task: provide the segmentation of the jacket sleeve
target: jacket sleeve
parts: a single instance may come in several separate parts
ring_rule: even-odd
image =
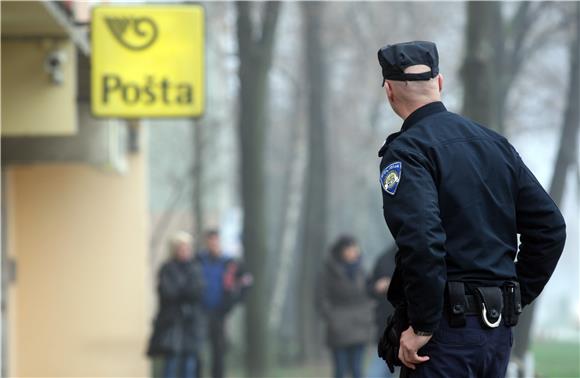
[[[202,277],[202,273],[200,268],[197,264],[192,267],[189,275],[187,276],[183,285],[181,288],[181,297],[185,300],[191,302],[197,301],[201,298],[205,285]]]
[[[251,284],[248,286],[241,285],[240,280],[246,275],[251,275],[251,272],[247,270],[246,265],[240,261],[239,261],[233,263],[237,264],[237,269],[235,278],[239,288],[238,293],[236,298],[236,302],[240,302],[245,300],[247,294],[253,285]]]
[[[446,237],[440,217],[437,188],[427,160],[418,154],[411,152],[395,150],[389,148],[382,160],[381,171],[392,162],[401,162],[400,181],[393,196],[383,189],[383,209],[386,222],[399,250],[397,262],[402,275],[405,298],[407,303],[409,320],[415,330],[433,332],[437,327],[442,316],[444,291],[447,277],[445,258],[446,254],[445,245]]]
[[[223,278],[224,290],[224,298],[223,309],[224,313],[230,312],[236,305],[244,300],[248,291],[252,286],[244,286],[241,284],[241,280],[244,275],[249,273],[241,262],[233,260],[228,260],[225,264],[225,270]]]
[[[517,230],[520,235],[520,244],[516,264],[516,269],[521,288],[522,298],[522,304],[526,305],[532,302],[541,292],[551,276],[562,253],[566,237],[566,229],[565,222],[561,213],[556,205],[518,155],[519,171],[518,184],[518,194],[516,204],[516,212]]]
[[[165,265],[161,267],[158,276],[158,291],[161,301],[165,302],[170,301],[174,301],[179,300],[181,295],[181,291],[183,284],[180,280],[180,277],[173,272],[171,270],[169,265]]]
[[[380,277],[379,267],[380,259],[381,261],[380,257],[375,264],[372,274],[369,276],[366,282],[366,289],[367,295],[371,298],[375,300],[379,300],[382,299],[380,295],[376,293],[374,288],[376,283]]]
[[[366,283],[366,287],[367,295],[371,298],[375,300],[379,300],[386,299],[386,294],[378,294],[375,290],[375,286],[377,281],[383,278],[387,278],[391,279],[392,273],[389,273],[386,268],[387,266],[387,259],[391,257],[391,256],[387,254],[382,254],[377,260],[373,269],[372,274],[368,278]]]

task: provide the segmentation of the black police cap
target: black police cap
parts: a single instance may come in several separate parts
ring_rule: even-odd
[[[382,70],[383,79],[382,84],[384,87],[384,80],[405,81],[413,81],[428,80],[437,76],[439,72],[438,64],[439,60],[437,48],[435,43],[426,41],[414,41],[384,46],[378,52],[378,57]],[[431,70],[423,73],[405,73],[404,71],[408,66],[423,65],[429,66]]]

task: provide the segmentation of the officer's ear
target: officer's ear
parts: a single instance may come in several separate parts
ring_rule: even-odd
[[[444,78],[442,74],[439,74],[437,77],[437,78],[439,93],[441,93],[443,89]]]
[[[385,80],[385,85],[384,85],[386,93],[387,98],[391,104],[394,100],[393,89],[390,82],[387,80]]]

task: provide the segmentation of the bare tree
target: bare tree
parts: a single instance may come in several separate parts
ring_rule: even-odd
[[[188,188],[189,183],[189,175],[186,173],[177,178],[168,176],[167,181],[172,183],[171,190],[172,188],[171,196],[167,203],[167,207],[152,227],[150,242],[149,244],[151,263],[154,264],[156,255],[161,248],[161,242],[174,221],[176,216],[175,212]]]
[[[204,223],[204,218],[202,202],[203,202],[203,184],[202,180],[203,176],[203,148],[204,144],[203,135],[203,127],[202,122],[194,121],[192,127],[192,134],[194,150],[194,159],[192,172],[193,180],[193,191],[192,206],[193,218],[192,216],[195,232],[195,245],[196,249],[200,249]]]
[[[577,142],[580,125],[580,112],[578,104],[580,103],[580,2],[573,3],[575,24],[572,28],[572,35],[569,50],[569,76],[567,96],[567,102],[564,115],[557,156],[549,189],[550,196],[558,206],[562,205],[567,178],[571,176],[570,168],[577,166],[578,150]],[[514,356],[521,361],[530,347],[530,333],[535,307],[533,302],[521,316],[515,335]]]
[[[283,139],[289,151],[281,156],[284,161],[282,178],[283,186],[281,202],[282,206],[279,239],[276,244],[279,248],[275,263],[275,269],[276,273],[273,282],[271,305],[269,317],[269,326],[272,331],[278,331],[283,321],[283,311],[288,305],[287,301],[290,293],[296,293],[291,286],[293,275],[296,271],[296,266],[299,261],[295,256],[299,246],[302,223],[303,204],[305,193],[304,187],[306,164],[306,129],[304,120],[305,96],[305,83],[289,72],[284,72],[284,76],[292,85],[292,90],[290,94],[292,106],[289,125],[289,136]]]
[[[466,45],[466,53],[461,72],[464,84],[463,103],[463,114],[501,133],[505,132],[505,119],[509,93],[525,61],[551,40],[557,31],[566,27],[569,22],[568,18],[562,17],[561,22],[549,26],[540,33],[531,33],[540,15],[551,5],[546,2],[533,2],[523,1],[518,4],[513,16],[507,18],[502,15],[502,2],[489,2],[475,1],[467,3]]]
[[[305,216],[304,229],[304,245],[301,258],[300,303],[299,310],[300,326],[299,333],[302,357],[313,356],[317,344],[318,326],[318,319],[314,306],[315,302],[314,295],[317,270],[327,241],[327,165],[325,103],[326,89],[325,69],[323,59],[324,54],[321,36],[322,14],[324,3],[306,2],[302,4],[303,10],[306,66],[306,81],[308,85],[308,160],[306,176]]]
[[[467,6],[466,54],[462,71],[464,87],[463,113],[481,123],[500,132],[505,133],[504,124],[508,95],[525,60],[547,43],[557,30],[567,27],[574,21],[574,17],[562,16],[561,21],[543,32],[532,35],[531,31],[541,11],[550,5],[544,2],[538,3],[520,2],[512,18],[505,21],[502,17],[502,2],[470,2]],[[580,85],[578,78],[579,34],[577,19],[570,48],[570,76],[567,102],[558,153],[550,186],[550,194],[556,203],[560,204],[563,196],[568,169],[576,162],[577,150],[579,89]],[[515,330],[515,343],[513,356],[521,362],[530,346],[530,334],[534,308],[533,303],[523,313]],[[577,18],[578,3],[575,3],[576,13]]]
[[[500,61],[504,48],[503,39],[503,24],[501,16],[501,4],[497,2],[477,2],[470,2],[467,6],[466,54],[462,71],[464,85],[463,108],[463,114],[496,130],[502,132],[502,126],[497,118],[499,102],[498,100],[499,86],[495,84],[501,66]]]
[[[282,320],[282,313],[289,289],[291,274],[294,270],[293,264],[295,259],[293,255],[296,251],[301,217],[300,217],[304,194],[303,186],[305,166],[305,147],[303,142],[302,127],[296,126],[293,130],[293,137],[291,142],[291,157],[286,180],[287,186],[285,198],[286,203],[283,216],[284,218],[281,236],[278,260],[276,269],[279,273],[275,276],[269,318],[269,325],[271,330],[274,331],[280,327]]]
[[[257,27],[252,17],[252,8],[255,4],[248,2],[237,2],[237,34],[239,53],[239,78],[240,82],[239,97],[240,106],[239,113],[239,136],[241,159],[241,172],[242,202],[244,213],[243,238],[244,255],[249,269],[255,275],[255,284],[249,295],[246,313],[246,370],[248,376],[257,377],[267,375],[267,315],[268,295],[266,275],[263,267],[267,255],[266,238],[265,184],[263,162],[265,133],[267,124],[268,84],[268,74],[271,67],[273,47],[280,6],[280,2],[266,2],[263,6],[261,29]]]

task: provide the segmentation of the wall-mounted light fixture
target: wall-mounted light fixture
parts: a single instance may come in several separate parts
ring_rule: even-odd
[[[64,81],[64,66],[68,59],[67,55],[65,50],[57,48],[50,50],[45,59],[44,64],[44,70],[48,73],[53,84],[58,85],[62,85]]]

